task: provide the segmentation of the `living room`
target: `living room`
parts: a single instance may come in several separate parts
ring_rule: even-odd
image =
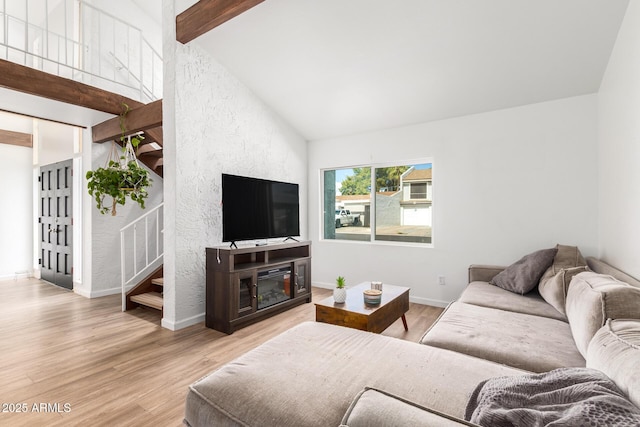
[[[301,238],[313,241],[313,285],[330,288],[337,274],[346,276],[349,284],[375,279],[411,287],[411,302],[442,306],[457,298],[467,283],[467,267],[473,263],[508,265],[524,254],[560,243],[579,246],[584,255],[599,257],[634,277],[640,277],[638,231],[635,219],[640,209],[634,190],[639,180],[636,164],[638,125],[634,115],[640,104],[640,9],[637,2],[614,2],[624,14],[593,90],[452,117],[344,134],[309,137],[286,121],[196,41],[185,45],[175,43],[174,16],[182,10],[171,1],[164,1],[164,41],[165,63],[165,129],[167,137],[166,157],[175,161],[165,167],[166,239],[165,277],[166,305],[161,325],[175,331],[204,321],[205,247],[221,244],[220,183],[220,173],[233,173],[301,183]],[[320,171],[324,169],[405,162],[428,157],[434,161],[434,243],[428,247],[326,241],[320,237],[322,218]],[[552,74],[563,68],[562,64],[545,64],[544,73]],[[444,287],[438,284],[439,275],[447,278]],[[88,276],[83,283],[90,288],[93,277]]]
[[[515,253],[521,254],[560,242],[575,244],[587,254],[607,255],[613,264],[633,275],[638,270],[627,251],[620,251],[618,243],[634,248],[632,234],[621,229],[623,221],[611,217],[610,206],[626,206],[624,215],[634,210],[625,194],[631,192],[634,171],[618,168],[616,158],[634,143],[617,140],[623,126],[609,121],[626,119],[608,111],[626,108],[637,84],[634,76],[618,77],[616,69],[628,69],[634,54],[626,51],[624,31],[602,64],[602,84],[598,79],[593,91],[510,108],[419,124],[332,137],[320,135],[306,142],[300,131],[289,126],[277,115],[197,42],[178,46],[170,52],[177,59],[168,62],[168,73],[175,73],[175,91],[166,93],[165,100],[175,95],[176,121],[176,167],[184,176],[172,184],[168,173],[164,185],[172,185],[187,203],[165,200],[169,204],[176,203],[176,265],[186,274],[176,274],[176,289],[186,290],[182,295],[176,294],[176,306],[164,314],[167,322],[196,321],[204,294],[193,283],[202,283],[204,256],[199,249],[220,240],[221,217],[210,209],[221,198],[219,177],[203,178],[201,169],[309,184],[301,187],[301,226],[313,244],[314,283],[330,287],[338,273],[354,284],[374,276],[389,283],[402,283],[412,287],[412,300],[438,305],[456,298],[465,282],[466,266],[477,261],[502,264],[512,262]],[[321,239],[322,209],[320,171],[324,169],[433,158],[434,182],[434,247],[355,244]],[[237,41],[246,29],[241,20],[232,21],[203,36],[215,52],[223,57],[243,43]],[[242,15],[252,31],[243,44],[258,43],[262,29],[255,17],[261,5]],[[549,76],[562,69],[563,65],[544,64],[540,73]],[[194,216],[211,226],[202,231],[188,226]],[[229,121],[212,120],[205,105],[222,113]],[[202,135],[210,136],[209,144],[192,147]],[[271,168],[286,158],[287,170]],[[445,276],[447,286],[437,286],[438,276]],[[216,30],[226,31],[218,41]],[[630,21],[632,6],[625,17]]]

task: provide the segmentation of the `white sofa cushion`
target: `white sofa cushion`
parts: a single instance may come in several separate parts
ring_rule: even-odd
[[[592,272],[585,272],[577,275],[573,278],[567,294],[566,312],[576,346],[582,355],[586,357],[589,343],[595,334],[605,323],[608,318],[617,319],[635,319],[640,318],[640,289],[619,281],[611,276],[599,274]]]
[[[191,385],[186,398],[185,421],[192,426],[230,425],[319,426],[339,425],[353,398],[367,385],[400,396],[411,396],[412,402],[459,418],[463,417],[468,397],[479,382],[493,376],[518,375],[523,371],[450,351],[421,345],[416,343],[353,329],[316,322],[305,322],[292,328],[241,356]]]
[[[341,427],[367,427],[374,426],[397,427],[442,427],[479,426],[420,405],[407,399],[376,389],[367,387],[358,394],[347,411],[341,423]]]
[[[552,264],[543,275],[538,286],[538,290],[541,296],[560,313],[565,314],[565,308],[567,291],[571,280],[575,275],[585,271],[588,269],[586,261],[576,246],[556,245],[557,251]]]
[[[629,398],[635,405],[640,407],[640,320],[608,320],[605,326],[598,330],[588,346],[587,359],[587,366],[601,371],[611,378],[616,384]]]
[[[566,316],[545,301],[535,289],[524,295],[519,295],[482,281],[476,281],[470,283],[465,289],[458,300],[463,303],[509,311],[561,320],[566,322]]]
[[[586,362],[576,348],[569,325],[563,321],[550,318],[495,309],[457,302],[450,304],[438,320],[423,336],[419,343],[450,350],[498,363],[533,372],[543,372],[562,367],[584,367]]]

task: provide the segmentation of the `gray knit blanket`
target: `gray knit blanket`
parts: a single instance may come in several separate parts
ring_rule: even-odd
[[[633,404],[628,399],[608,377],[600,371],[586,368],[562,368],[545,373],[520,376],[498,377],[481,382],[472,393],[466,408],[465,419],[482,426],[490,427],[513,426],[607,426],[640,426],[640,409]]]

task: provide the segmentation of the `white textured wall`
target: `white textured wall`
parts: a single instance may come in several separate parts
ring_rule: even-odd
[[[167,233],[165,242],[168,249],[174,243],[171,257],[165,257],[165,315],[163,325],[173,330],[204,320],[205,302],[205,248],[220,244],[222,235],[221,210],[221,173],[229,173],[298,183],[300,187],[300,213],[302,238],[307,236],[307,143],[213,58],[198,47],[197,41],[184,45],[175,42],[175,35],[165,33],[165,41],[173,52],[164,52],[166,61],[175,54],[175,63],[165,68],[165,103],[169,91],[173,92],[175,103],[175,142],[167,139],[172,137],[165,134],[165,145],[175,144],[175,157],[165,161],[167,193],[174,200],[167,203]],[[166,74],[175,65],[175,80]],[[165,126],[169,119],[165,113]]]
[[[467,283],[467,268],[471,263],[510,264],[529,252],[559,243],[577,245],[587,255],[597,255],[597,225],[596,94],[411,126],[328,140],[314,141],[309,144],[309,229],[313,242],[313,283],[332,287],[336,276],[344,275],[350,285],[369,280],[381,280],[388,283],[410,286],[413,300],[428,303],[444,303],[456,298]],[[321,219],[319,169],[393,161],[403,162],[426,157],[433,157],[433,248],[319,240]],[[437,284],[437,275],[444,275],[447,283],[444,287]]]
[[[640,2],[632,1],[629,5],[600,88],[598,97],[599,133],[598,133],[600,213],[599,231],[600,239],[600,257],[635,277],[640,277],[640,184]]]

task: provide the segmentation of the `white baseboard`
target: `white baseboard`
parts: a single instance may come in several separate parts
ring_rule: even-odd
[[[21,271],[23,272],[18,272],[11,274],[4,275],[0,276],[0,280],[15,280],[28,278],[33,277],[33,273],[26,271]]]
[[[205,321],[205,313],[201,313],[203,314],[196,315],[186,319],[181,320],[177,322],[171,321],[167,319],[163,318],[161,322],[161,326],[172,331],[174,331],[188,327]]]
[[[333,289],[335,286],[335,284],[323,283],[314,282],[313,284],[312,282],[312,286],[321,288],[326,289]]]
[[[121,294],[121,287],[105,289],[104,290],[90,291],[81,287],[77,288],[74,285],[74,292],[78,294],[87,298],[96,298],[111,295],[117,294]]]
[[[90,291],[80,286],[75,286],[74,284],[73,292],[77,294],[86,298],[91,298],[90,293]]]
[[[445,308],[446,307],[450,304],[450,302],[419,297],[414,297],[410,296],[410,302],[416,303],[417,304],[426,305]]]
[[[87,289],[84,288],[80,282],[73,282],[73,292],[74,292],[82,297],[89,298],[90,298],[91,292]]]
[[[409,301],[417,304],[426,305],[440,307],[447,307],[451,301],[445,301],[413,296],[410,295]],[[314,282],[312,286],[327,289],[333,289],[335,284],[325,283],[320,283]]]

